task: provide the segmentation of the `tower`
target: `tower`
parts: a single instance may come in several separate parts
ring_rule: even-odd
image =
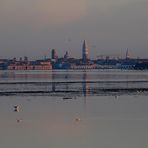
[[[64,60],[67,60],[68,58],[68,53],[67,50],[64,56]]]
[[[88,64],[88,49],[87,44],[85,39],[82,46],[82,63],[84,64]]]
[[[51,58],[52,62],[56,62],[56,53],[55,49],[52,49],[51,54]]]

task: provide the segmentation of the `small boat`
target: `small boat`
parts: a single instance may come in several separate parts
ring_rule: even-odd
[[[63,100],[67,100],[72,99],[72,97],[63,97]]]

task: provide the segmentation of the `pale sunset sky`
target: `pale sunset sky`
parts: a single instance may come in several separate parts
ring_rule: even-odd
[[[0,0],[0,58],[8,58],[28,56],[29,58],[36,59],[46,56],[49,57],[52,48],[56,49],[58,56],[62,56],[67,51],[69,52],[69,56],[80,58],[81,56],[81,48],[83,40],[86,39],[89,47],[89,57],[94,59],[98,55],[120,55],[124,56],[127,48],[129,47],[130,55],[134,57],[143,57],[148,58],[148,0]]]

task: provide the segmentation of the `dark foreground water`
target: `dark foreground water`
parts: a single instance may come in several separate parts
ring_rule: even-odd
[[[0,77],[0,90],[1,94],[0,99],[0,148],[24,148],[28,147],[33,148],[79,148],[95,148],[99,147],[104,148],[147,148],[148,144],[148,103],[147,88],[148,72],[122,71],[55,71],[53,72],[49,71],[43,72],[39,71],[33,72],[12,72],[2,71]],[[13,107],[17,105],[18,107],[17,112]]]

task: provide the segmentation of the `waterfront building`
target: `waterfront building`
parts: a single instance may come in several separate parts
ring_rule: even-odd
[[[39,61],[37,61],[36,64],[32,64],[31,61],[29,64],[15,63],[13,65],[13,63],[9,65],[8,65],[7,69],[10,70],[51,70],[52,68],[51,62],[48,60],[45,61],[43,60]]]
[[[82,64],[87,65],[88,63],[88,49],[87,44],[85,39],[82,46]]]
[[[24,62],[27,64],[29,61],[27,56],[24,56]]]
[[[90,65],[78,65],[72,64],[74,65],[70,65],[72,66],[69,68],[74,69],[80,70],[78,69],[85,69],[83,70],[88,69],[96,69],[97,67],[97,65],[96,64]]]

